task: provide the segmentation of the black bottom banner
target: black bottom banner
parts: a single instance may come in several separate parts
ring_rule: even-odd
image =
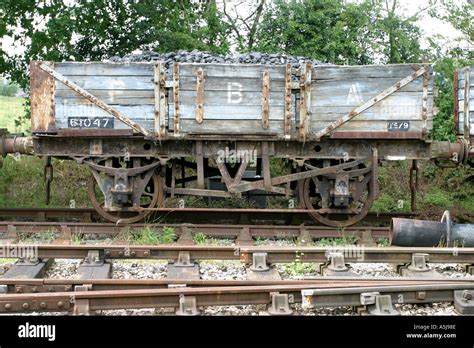
[[[246,346],[284,346],[293,347],[304,344],[314,346],[346,346],[389,345],[439,346],[444,345],[474,347],[474,317],[467,316],[433,317],[375,317],[371,316],[359,317],[209,317],[176,317],[172,316],[152,317],[112,317],[14,316],[0,316],[0,348],[19,347],[67,346],[78,347],[130,346],[135,347],[149,345],[166,347],[189,346]]]

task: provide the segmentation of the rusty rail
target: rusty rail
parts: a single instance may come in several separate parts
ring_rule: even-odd
[[[253,238],[309,238],[313,239],[320,238],[329,238],[348,237],[360,238],[364,236],[369,236],[375,239],[389,237],[389,227],[349,227],[342,231],[334,228],[323,226],[259,225],[200,224],[136,224],[124,226],[120,226],[110,223],[38,222],[27,222],[9,221],[7,222],[0,222],[0,235],[4,234],[4,238],[16,238],[22,235],[26,235],[34,233],[45,233],[43,232],[84,236],[89,235],[107,235],[112,236],[121,233],[128,233],[147,228],[155,229],[159,234],[165,227],[174,229],[176,237],[178,238],[189,232],[192,233],[201,233],[209,236],[223,238],[237,238],[241,241],[245,236],[248,242]]]
[[[7,313],[39,311],[43,312],[52,311],[72,311],[76,314],[89,314],[93,311],[102,310],[142,308],[179,308],[181,302],[187,298],[192,298],[197,306],[248,305],[264,304],[269,305],[272,300],[272,295],[277,293],[292,295],[293,300],[298,303],[302,301],[302,293],[306,296],[317,296],[319,290],[322,301],[316,302],[317,306],[334,306],[351,304],[357,306],[362,305],[361,294],[379,292],[391,294],[393,299],[400,294],[424,292],[424,296],[403,296],[408,300],[404,303],[420,303],[446,301],[454,301],[456,290],[468,291],[474,289],[474,284],[470,282],[457,282],[439,284],[439,281],[432,280],[417,284],[389,285],[384,281],[380,282],[360,283],[355,286],[351,281],[344,284],[339,283],[315,284],[308,283],[302,284],[226,286],[193,287],[132,289],[120,290],[91,290],[89,286],[76,286],[75,292],[68,291],[49,293],[0,294],[0,313]]]
[[[302,209],[227,209],[205,208],[160,208],[155,212],[156,217],[166,221],[181,221],[197,223],[201,222],[215,222],[221,220],[227,221],[231,220],[235,223],[242,223],[246,220],[251,221],[273,221],[273,222],[299,225],[303,223],[313,225],[317,223],[307,214],[308,210]],[[79,219],[85,222],[102,220],[99,214],[92,208],[77,208],[73,209],[67,208],[0,208],[0,218],[12,219],[16,218],[29,219],[33,219],[36,221],[41,221],[57,219]],[[372,221],[389,223],[391,219],[395,217],[406,218],[414,218],[418,217],[419,213],[369,213],[363,220],[367,222]],[[203,214],[203,212],[212,212],[212,214]],[[154,216],[150,216],[152,222]]]
[[[251,264],[253,254],[266,254],[268,263],[316,262],[323,263],[328,261],[328,257],[331,253],[339,251],[344,253],[345,261],[352,263],[386,263],[399,264],[410,263],[414,254],[427,254],[431,263],[445,263],[474,264],[474,248],[442,248],[426,247],[414,248],[392,247],[369,247],[349,245],[345,246],[319,247],[286,247],[250,246],[246,247],[234,246],[212,246],[178,245],[106,245],[99,244],[87,245],[27,244],[7,244],[0,247],[1,257],[19,257],[23,252],[36,258],[43,259],[65,258],[74,259],[85,259],[91,251],[97,252],[100,257],[108,259],[142,259],[175,260],[179,258],[180,253],[189,253],[190,259],[195,260],[239,260],[244,264]]]

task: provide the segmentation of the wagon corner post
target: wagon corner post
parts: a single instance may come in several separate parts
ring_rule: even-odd
[[[30,91],[31,113],[31,125],[32,133],[44,133],[53,131],[55,128],[55,117],[54,100],[55,82],[54,77],[49,74],[40,68],[41,63],[51,68],[54,68],[54,62],[48,61],[33,61],[30,62]]]

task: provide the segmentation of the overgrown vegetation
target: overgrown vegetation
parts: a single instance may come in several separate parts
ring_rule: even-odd
[[[19,89],[17,85],[9,81],[4,79],[0,79],[0,96],[12,97],[15,96]]]
[[[282,266],[285,273],[286,273],[290,276],[295,277],[307,275],[311,274],[316,272],[316,265],[313,263],[306,263],[302,262],[302,258],[304,255],[304,253],[297,253],[293,262],[284,264]]]
[[[138,230],[131,231],[131,236],[129,241],[134,244],[143,245],[151,245],[166,244],[170,244],[174,242],[176,237],[175,229],[167,226],[163,227],[161,232],[149,226],[147,226],[137,231]]]

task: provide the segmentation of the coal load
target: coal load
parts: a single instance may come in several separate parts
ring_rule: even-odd
[[[302,64],[309,63],[313,65],[329,65],[320,61],[308,59],[301,56],[296,57],[278,53],[274,54],[254,52],[243,54],[238,53],[223,55],[218,55],[194,50],[190,52],[182,50],[178,51],[161,54],[156,52],[148,51],[138,54],[130,54],[123,57],[114,56],[110,58],[110,62],[143,62],[164,61],[166,69],[169,69],[172,64],[177,63],[203,63],[226,64],[249,64],[278,65],[291,64],[293,69],[298,69]]]

